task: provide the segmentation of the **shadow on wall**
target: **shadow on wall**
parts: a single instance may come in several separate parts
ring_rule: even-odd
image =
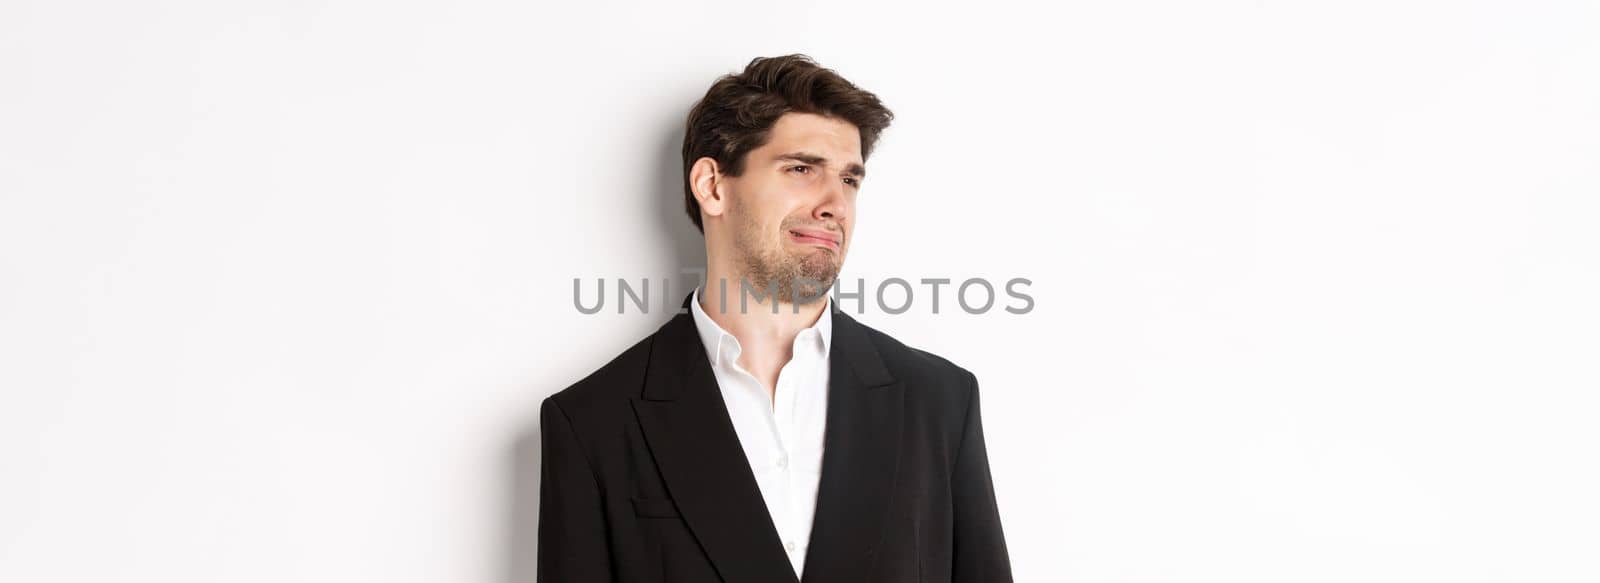
[[[641,249],[641,253],[665,251],[665,265],[657,273],[673,278],[673,304],[690,289],[688,284],[680,285],[680,278],[693,276],[681,273],[682,269],[704,269],[706,261],[703,236],[692,224],[684,209],[683,177],[681,152],[683,133],[682,119],[676,119],[661,130],[652,172],[642,173],[639,186],[627,192],[643,194],[656,209],[653,233],[645,233],[642,239],[662,242],[657,249]],[[503,551],[506,560],[503,583],[533,583],[537,580],[538,513],[540,488],[541,445],[538,409],[522,417],[534,421],[533,425],[519,430],[509,449],[509,473],[506,477],[509,515],[504,518],[506,547]],[[583,370],[596,370],[616,354],[596,355],[593,365]],[[555,392],[567,387],[533,384],[528,390]],[[616,345],[618,353],[638,339],[624,339]],[[672,314],[663,314],[659,318],[664,320]],[[577,382],[578,377],[565,382]]]

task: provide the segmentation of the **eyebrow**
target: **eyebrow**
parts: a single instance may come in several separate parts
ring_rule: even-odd
[[[776,160],[789,160],[814,165],[826,166],[828,161],[825,157],[811,153],[805,152],[791,152],[776,156]],[[866,172],[863,165],[855,163],[850,163],[845,165],[842,173],[860,179],[864,179]]]

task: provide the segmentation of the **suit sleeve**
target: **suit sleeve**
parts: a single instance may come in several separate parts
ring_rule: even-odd
[[[954,506],[953,583],[1009,583],[1013,580],[986,451],[982,422],[978,385],[975,376],[967,372],[970,389],[968,408],[952,476],[952,502]]]
[[[594,472],[584,453],[568,418],[553,398],[546,398],[541,407],[541,479],[539,513],[537,583],[612,583],[611,560],[601,495]]]

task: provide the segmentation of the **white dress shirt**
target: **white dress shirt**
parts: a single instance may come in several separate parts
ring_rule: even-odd
[[[794,340],[792,359],[781,367],[771,399],[761,382],[737,363],[742,350],[738,340],[715,323],[701,307],[699,288],[695,290],[691,310],[694,321],[740,442],[797,579],[801,576],[813,522],[823,456],[829,373],[829,348],[831,344],[831,298],[826,299],[822,314],[814,325],[799,332]]]

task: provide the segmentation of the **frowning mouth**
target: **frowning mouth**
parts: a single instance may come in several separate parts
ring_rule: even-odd
[[[836,251],[839,249],[839,235],[825,231],[804,229],[800,230],[790,230],[789,234],[792,240],[801,244],[821,246]]]

